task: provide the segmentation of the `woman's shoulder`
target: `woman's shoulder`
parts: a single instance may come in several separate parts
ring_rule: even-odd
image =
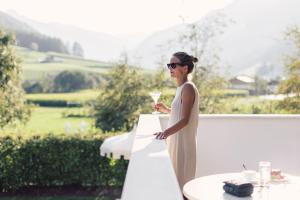
[[[193,82],[187,81],[189,82],[184,83],[183,87],[182,88],[182,92],[194,93],[195,91],[195,86]]]
[[[197,87],[196,86],[193,82],[189,81],[188,80],[185,84],[184,82],[184,85],[182,89],[183,91],[187,91],[188,92],[189,91],[193,93],[198,93]]]
[[[196,88],[195,84],[191,81],[188,81],[184,83],[183,88]]]

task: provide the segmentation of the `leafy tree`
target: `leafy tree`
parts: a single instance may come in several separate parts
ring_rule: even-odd
[[[217,91],[225,88],[227,84],[224,78],[223,78],[216,73],[216,68],[219,64],[219,58],[217,53],[218,49],[213,46],[213,39],[218,35],[222,34],[225,28],[228,24],[230,22],[223,13],[219,12],[206,18],[200,23],[187,24],[187,31],[179,37],[179,42],[185,46],[181,48],[189,52],[194,56],[198,58],[198,64],[195,68],[193,74],[193,81],[198,88],[199,92],[199,106],[200,112],[205,113],[216,113],[221,112],[222,108],[220,101],[220,97]]]
[[[78,42],[74,42],[72,49],[73,55],[76,56],[80,57],[84,57],[84,51],[82,47]]]
[[[26,93],[42,93],[44,92],[44,88],[42,84],[39,82],[35,82],[31,83],[31,82],[27,80],[28,81],[25,81],[22,85],[22,86]]]
[[[290,111],[290,113],[300,113],[300,31],[298,27],[292,27],[287,30],[286,35],[287,39],[293,42],[296,48],[296,52],[295,55],[291,56],[287,56],[285,62],[287,77],[285,80],[280,83],[278,90],[279,93],[286,94],[293,94],[296,96],[294,97],[289,97],[279,104],[279,107],[284,109]]]
[[[268,82],[262,78],[257,75],[254,78],[254,95],[260,95],[267,94],[269,92],[268,87]]]
[[[157,49],[158,48],[160,52],[159,57],[158,57],[156,62],[157,68],[153,74],[151,75],[153,76],[146,76],[150,79],[148,87],[149,89],[153,89],[154,88],[160,90],[166,87],[170,87],[175,88],[176,86],[175,82],[171,79],[168,68],[167,69],[166,63],[168,62],[168,58],[167,57],[164,53],[169,48],[168,45],[171,45],[168,43],[173,43],[169,41],[168,40],[167,46],[165,45],[157,45]]]
[[[175,88],[176,86],[174,80],[171,79],[165,68],[166,67],[160,67],[157,69],[152,73],[146,73],[143,75],[143,79],[144,83],[146,89],[150,91],[153,90],[162,90],[165,88]]]
[[[121,64],[111,69],[110,74],[110,78],[105,85],[94,106],[95,113],[96,119],[96,126],[100,128],[105,131],[111,131],[128,130],[132,128],[137,121],[139,115],[144,109],[145,104],[149,98],[145,90],[143,90],[143,79],[140,73],[136,69],[132,68],[125,64]]]
[[[25,32],[19,31],[13,31],[16,36],[17,41],[17,45],[20,46],[28,48],[33,48],[33,49],[37,47],[37,50],[43,52],[53,51],[56,52],[69,54],[67,47],[64,44],[61,39],[53,37],[46,36],[38,33]],[[37,44],[35,45],[37,46],[32,46],[33,43]]]
[[[162,68],[157,69],[157,70],[154,74],[153,83],[151,88],[155,88],[160,89],[160,90],[166,86],[167,80],[165,74],[165,69],[161,67]]]
[[[8,35],[0,30],[0,127],[3,127],[18,121],[24,122],[28,119],[30,112],[29,108],[26,106],[25,102],[24,93],[21,86],[21,74],[22,74],[20,66],[11,46],[14,41],[13,35]]]
[[[53,89],[54,87],[54,92],[70,92],[82,89],[93,88],[96,80],[93,79],[93,77],[81,72],[77,71],[63,71],[57,75],[54,79],[54,84]]]

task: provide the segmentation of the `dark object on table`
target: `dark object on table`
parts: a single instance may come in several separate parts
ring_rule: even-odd
[[[224,181],[225,185],[223,187],[224,191],[227,193],[234,195],[234,196],[243,197],[251,196],[251,195],[253,192],[253,188],[254,188],[252,184],[250,183],[244,183],[240,184],[231,182],[229,181]]]

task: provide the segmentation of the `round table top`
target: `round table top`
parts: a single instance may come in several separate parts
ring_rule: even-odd
[[[270,182],[269,187],[263,187],[255,186],[253,194],[249,197],[245,197],[241,198],[225,193],[223,189],[224,181],[232,180],[241,178],[241,173],[228,173],[224,174],[219,174],[207,176],[202,177],[194,179],[188,182],[184,185],[183,192],[186,197],[190,200],[241,200],[239,199],[248,200],[286,200],[284,199],[293,200],[300,200],[300,177],[285,174],[286,178],[286,181],[278,182]]]

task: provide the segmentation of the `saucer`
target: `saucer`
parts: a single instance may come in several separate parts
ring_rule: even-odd
[[[277,179],[271,179],[271,181],[269,182],[274,183],[283,183],[288,181],[288,178],[285,176],[281,177],[283,178]]]
[[[271,178],[270,182],[273,183],[283,183],[288,181],[287,175],[285,174],[281,174],[281,178],[279,179],[273,179]]]

